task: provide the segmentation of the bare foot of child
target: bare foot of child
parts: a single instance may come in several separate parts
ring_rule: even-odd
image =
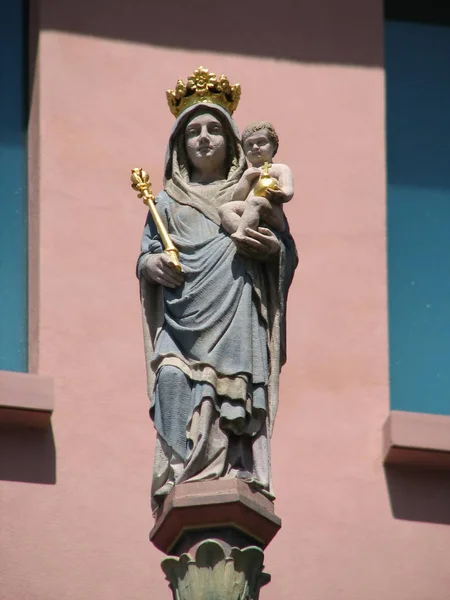
[[[234,241],[238,241],[243,240],[246,236],[245,234],[238,231],[234,232],[236,233],[231,234],[231,236],[230,236]]]

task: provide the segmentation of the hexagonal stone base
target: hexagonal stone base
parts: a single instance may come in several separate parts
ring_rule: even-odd
[[[250,545],[256,545],[264,549],[273,538],[281,526],[281,519],[275,515],[272,501],[239,479],[222,479],[200,482],[186,483],[175,486],[160,509],[155,525],[150,534],[150,539],[156,547],[167,554],[179,555],[190,550],[207,538],[219,540],[228,546],[243,548]]]

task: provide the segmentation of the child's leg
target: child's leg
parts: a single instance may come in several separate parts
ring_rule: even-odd
[[[248,228],[256,230],[260,222],[260,218],[264,218],[264,215],[271,213],[272,205],[268,199],[261,197],[252,195],[247,198],[245,202],[245,209],[240,220],[239,225],[233,237],[238,238],[245,237],[245,230]]]
[[[264,210],[261,214],[261,219],[265,221],[269,227],[278,231],[282,233],[285,229],[285,223],[284,214],[282,206],[271,202],[271,207],[270,211]]]
[[[245,209],[246,204],[245,201],[232,201],[227,203],[220,206],[218,211],[221,219],[221,223],[224,229],[230,234],[236,233],[240,223],[241,217]]]

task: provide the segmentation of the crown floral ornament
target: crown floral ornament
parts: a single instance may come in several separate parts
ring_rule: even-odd
[[[174,90],[168,90],[166,94],[169,107],[172,114],[177,117],[186,109],[191,106],[198,103],[212,103],[222,106],[231,116],[238,105],[241,93],[241,89],[240,84],[230,85],[228,78],[222,74],[218,80],[216,75],[200,65],[188,78],[186,83],[179,79]]]

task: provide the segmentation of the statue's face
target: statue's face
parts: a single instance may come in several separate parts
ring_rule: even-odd
[[[253,167],[261,167],[266,161],[271,163],[274,148],[267,131],[264,129],[259,131],[258,131],[251,134],[246,137],[243,143],[243,147],[245,155]]]
[[[223,168],[226,158],[226,139],[221,122],[212,114],[208,112],[201,112],[188,121],[185,132],[185,141],[188,160],[192,167],[201,171],[212,171]]]

